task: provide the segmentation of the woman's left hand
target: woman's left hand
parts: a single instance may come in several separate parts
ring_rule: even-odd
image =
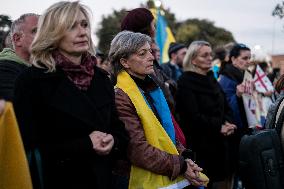
[[[1,98],[0,103],[0,116],[4,110],[5,106],[5,100],[2,100]]]

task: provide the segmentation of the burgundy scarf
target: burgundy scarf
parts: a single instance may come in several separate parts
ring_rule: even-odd
[[[91,81],[94,75],[94,67],[96,64],[96,58],[90,54],[88,53],[84,54],[82,57],[81,64],[77,65],[73,63],[67,58],[60,53],[59,51],[56,51],[52,54],[57,66],[63,70],[67,76],[76,86],[78,88],[81,90],[85,90],[86,91],[89,87],[91,83]]]

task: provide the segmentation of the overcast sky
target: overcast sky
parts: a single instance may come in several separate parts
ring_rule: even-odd
[[[273,54],[284,54],[284,19],[282,20],[271,16],[272,11],[276,4],[282,1],[278,0],[162,0],[163,5],[171,10],[179,21],[191,18],[207,19],[214,22],[216,26],[225,28],[233,33],[233,35],[237,41],[249,45],[252,49],[256,45],[261,45],[262,51]],[[98,24],[101,20],[102,15],[107,15],[111,13],[113,9],[119,10],[122,8],[132,9],[138,7],[142,3],[146,2],[146,0],[81,0],[82,3],[90,7],[93,13],[94,19],[94,30],[98,28]],[[42,11],[58,0],[7,0],[1,3],[0,10],[0,14],[4,14],[9,15],[12,19],[16,19],[22,14],[30,12],[41,14]]]

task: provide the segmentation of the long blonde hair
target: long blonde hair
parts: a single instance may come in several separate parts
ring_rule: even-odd
[[[43,66],[47,68],[49,72],[53,72],[56,70],[56,66],[55,61],[52,56],[52,52],[57,49],[60,42],[64,36],[66,31],[70,29],[76,21],[77,16],[81,11],[85,16],[91,28],[90,15],[91,12],[89,8],[79,3],[79,1],[74,2],[64,1],[56,3],[49,7],[39,19],[38,30],[33,42],[31,46],[31,61],[34,66],[42,68]],[[91,37],[91,32],[90,35],[90,47],[89,52],[93,55],[95,51]]]
[[[192,60],[196,58],[198,53],[199,49],[204,46],[207,46],[211,47],[211,45],[206,41],[193,41],[189,46],[187,50],[187,52],[183,61],[183,70],[186,71],[193,71],[195,70],[195,66],[192,64]]]

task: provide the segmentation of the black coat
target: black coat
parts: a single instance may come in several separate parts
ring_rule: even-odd
[[[222,124],[226,121],[231,121],[231,117],[230,110],[222,90],[214,77],[212,72],[209,72],[207,76],[188,71],[183,73],[178,82],[178,86],[176,102],[176,110],[179,116],[180,121],[180,125],[185,135],[188,145],[196,154],[196,161],[204,170],[204,171],[209,177],[211,181],[223,180],[229,171],[228,162],[228,156],[225,137],[220,133]]]
[[[15,82],[20,73],[27,67],[26,65],[15,62],[11,60],[1,60],[0,63],[0,99],[4,99],[8,101],[13,101],[13,97],[14,91]]]
[[[46,70],[31,67],[21,74],[16,83],[14,104],[15,110],[26,151],[34,148],[38,148],[42,156],[42,164],[45,189],[66,188],[73,188],[92,189],[96,188],[103,189],[111,188],[111,176],[112,162],[115,157],[120,157],[126,153],[126,146],[128,141],[128,137],[122,123],[118,119],[115,107],[114,98],[114,90],[106,74],[98,68],[95,68],[94,77],[88,90],[84,92],[79,90],[65,75],[63,71],[59,69],[53,73],[45,73]],[[110,155],[105,156],[101,156],[95,153],[89,135],[94,130],[110,133],[114,136],[115,144]],[[35,175],[32,171],[33,181],[35,185]]]

